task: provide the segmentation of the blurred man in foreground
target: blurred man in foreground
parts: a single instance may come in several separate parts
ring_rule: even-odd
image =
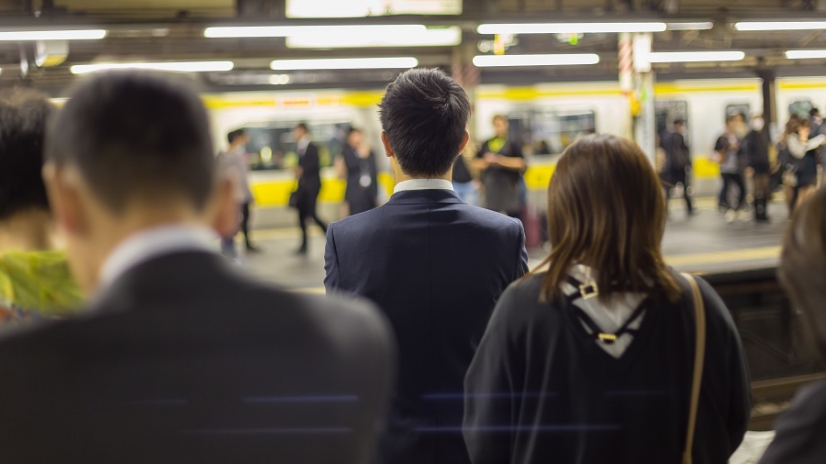
[[[232,181],[217,179],[207,115],[197,95],[183,83],[152,73],[114,73],[96,76],[80,85],[52,124],[47,137],[47,165],[44,172],[57,223],[66,234],[71,264],[82,285],[94,298],[84,315],[0,339],[0,444],[4,462],[165,463],[222,463],[293,462],[327,464],[367,462],[389,383],[391,341],[382,321],[370,307],[296,295],[272,289],[238,274],[213,251],[215,237],[208,225],[225,232],[238,226]]]
[[[388,204],[330,225],[325,260],[327,292],[341,291],[365,297],[377,303],[389,318],[399,342],[399,379],[387,433],[380,446],[380,462],[387,464],[461,464],[470,462],[461,432],[464,377],[498,297],[511,282],[523,276],[528,266],[521,222],[495,212],[467,205],[454,193],[450,177],[454,163],[467,142],[470,105],[463,88],[439,70],[419,69],[406,72],[389,85],[380,105],[383,143],[398,183]]]

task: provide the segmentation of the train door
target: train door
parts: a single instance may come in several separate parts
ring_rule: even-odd
[[[563,110],[551,111],[527,110],[511,112],[507,114],[510,125],[511,135],[515,137],[522,142],[526,154],[537,155],[548,155],[560,153],[580,137],[596,132],[596,112],[587,108],[582,110]]]
[[[801,117],[808,119],[810,116],[810,111],[814,108],[814,104],[809,100],[796,100],[789,104],[789,115],[795,114]]]
[[[688,103],[683,100],[663,100],[657,99],[655,102],[655,116],[656,132],[659,136],[671,128],[674,122],[678,120],[682,120],[684,124],[686,140],[691,140],[688,136],[688,131],[690,130],[688,108]]]

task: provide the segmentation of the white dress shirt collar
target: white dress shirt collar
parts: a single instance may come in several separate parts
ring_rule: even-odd
[[[405,191],[422,190],[454,190],[452,183],[444,179],[413,179],[400,182],[394,187],[394,193]]]
[[[101,288],[110,284],[119,278],[130,269],[152,258],[182,251],[213,251],[212,243],[217,238],[214,232],[205,227],[175,224],[156,227],[131,235],[116,246],[106,259],[100,271],[99,278]]]

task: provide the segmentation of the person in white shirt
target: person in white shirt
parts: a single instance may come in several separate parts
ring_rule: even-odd
[[[221,170],[227,174],[235,182],[235,198],[240,210],[240,230],[243,235],[247,253],[257,253],[261,250],[252,244],[249,231],[250,207],[253,202],[253,197],[248,178],[249,174],[249,162],[246,147],[249,137],[245,130],[237,129],[229,133],[227,137],[229,145],[226,151],[218,154],[218,162]],[[222,237],[222,250],[224,254],[232,258],[236,257],[233,233],[233,237]]]

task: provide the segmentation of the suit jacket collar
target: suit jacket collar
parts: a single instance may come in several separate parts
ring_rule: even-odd
[[[451,190],[437,189],[430,189],[426,190],[413,190],[397,192],[393,194],[387,204],[426,204],[430,203],[441,204],[464,204],[455,192]]]

